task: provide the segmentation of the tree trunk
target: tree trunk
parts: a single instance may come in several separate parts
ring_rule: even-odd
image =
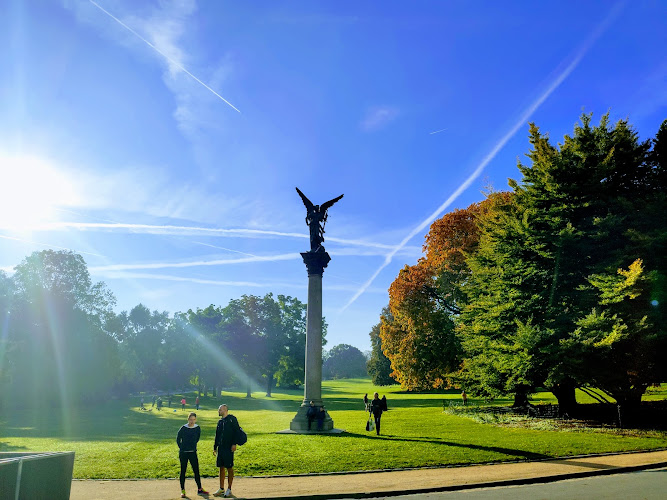
[[[617,401],[618,421],[618,426],[621,428],[627,428],[635,426],[639,423],[639,413],[641,402],[641,398],[647,387],[642,385],[623,392],[622,394],[612,394]]]
[[[249,376],[247,379],[246,398],[252,398],[251,392],[251,380]]]
[[[514,396],[514,400],[513,407],[525,407],[529,405],[528,398],[528,390],[525,388],[520,388],[516,390]]]
[[[267,388],[266,397],[272,397],[272,388],[274,380],[274,379],[273,375],[268,375],[267,378]]]
[[[568,417],[573,415],[576,410],[577,406],[575,391],[576,387],[574,380],[570,378],[566,378],[562,382],[551,387],[551,391],[558,400],[559,409],[559,415],[561,418],[567,415]]]

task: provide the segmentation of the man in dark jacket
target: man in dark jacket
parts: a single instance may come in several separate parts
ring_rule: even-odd
[[[374,399],[371,402],[370,406],[370,410],[374,417],[376,432],[378,436],[380,433],[380,426],[381,416],[383,411],[383,407],[382,400],[380,400],[377,391],[374,395]]]
[[[214,454],[217,454],[216,466],[220,468],[220,489],[214,493],[214,496],[223,496],[227,497],[231,496],[231,491],[234,475],[233,469],[234,463],[234,454],[237,446],[240,426],[236,417],[228,413],[228,406],[225,404],[219,406],[219,416],[221,417],[217,425],[214,446]],[[224,490],[225,469],[227,470],[228,480],[228,488]]]

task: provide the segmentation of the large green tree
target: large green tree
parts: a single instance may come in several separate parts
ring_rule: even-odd
[[[391,377],[392,370],[390,360],[384,353],[382,349],[382,339],[380,334],[382,323],[382,318],[380,322],[373,326],[369,334],[371,342],[371,352],[370,357],[367,363],[367,371],[371,378],[374,385],[381,386],[396,384],[398,382]],[[388,307],[384,307],[381,316],[386,322],[392,314]]]
[[[575,385],[600,384],[576,369],[582,363],[603,370],[604,358],[576,360],[573,334],[583,327],[581,321],[602,305],[599,290],[590,281],[594,275],[609,275],[639,259],[652,262],[646,270],[658,283],[664,272],[664,262],[654,256],[656,240],[664,239],[664,222],[659,221],[657,230],[644,220],[647,208],[650,213],[664,213],[664,199],[661,195],[659,159],[652,158],[651,141],[639,141],[637,134],[623,119],[612,126],[605,115],[597,126],[591,125],[591,115],[583,115],[573,134],[556,147],[533,123],[530,128],[530,163],[517,165],[523,176],[521,182],[509,181],[515,195],[511,202],[498,205],[480,220],[481,234],[478,251],[468,259],[472,274],[468,288],[469,302],[461,317],[460,328],[466,354],[464,373],[473,391],[490,396],[515,393],[517,403],[524,403],[527,392],[539,384],[548,384],[565,408],[573,405]],[[634,400],[620,388],[612,394],[621,404]],[[629,367],[621,368],[626,378],[633,377]],[[654,143],[653,152],[660,150]]]

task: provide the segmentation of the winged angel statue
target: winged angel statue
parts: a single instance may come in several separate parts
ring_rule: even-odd
[[[344,196],[341,195],[320,205],[314,205],[297,187],[296,189],[302,199],[307,211],[306,222],[309,227],[310,235],[311,252],[316,252],[321,246],[324,240],[324,228],[327,218],[327,210]]]

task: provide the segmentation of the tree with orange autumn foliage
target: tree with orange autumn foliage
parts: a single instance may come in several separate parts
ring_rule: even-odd
[[[391,285],[389,291],[390,298],[389,305],[391,316],[383,316],[380,332],[383,352],[391,360],[392,376],[407,390],[449,387],[451,380],[451,375],[458,370],[462,355],[461,344],[456,334],[454,320],[460,311],[464,298],[462,286],[467,280],[470,272],[466,262],[466,256],[475,251],[479,237],[476,219],[490,202],[486,200],[446,214],[433,223],[426,237],[424,248],[425,255],[413,266],[405,266]]]

